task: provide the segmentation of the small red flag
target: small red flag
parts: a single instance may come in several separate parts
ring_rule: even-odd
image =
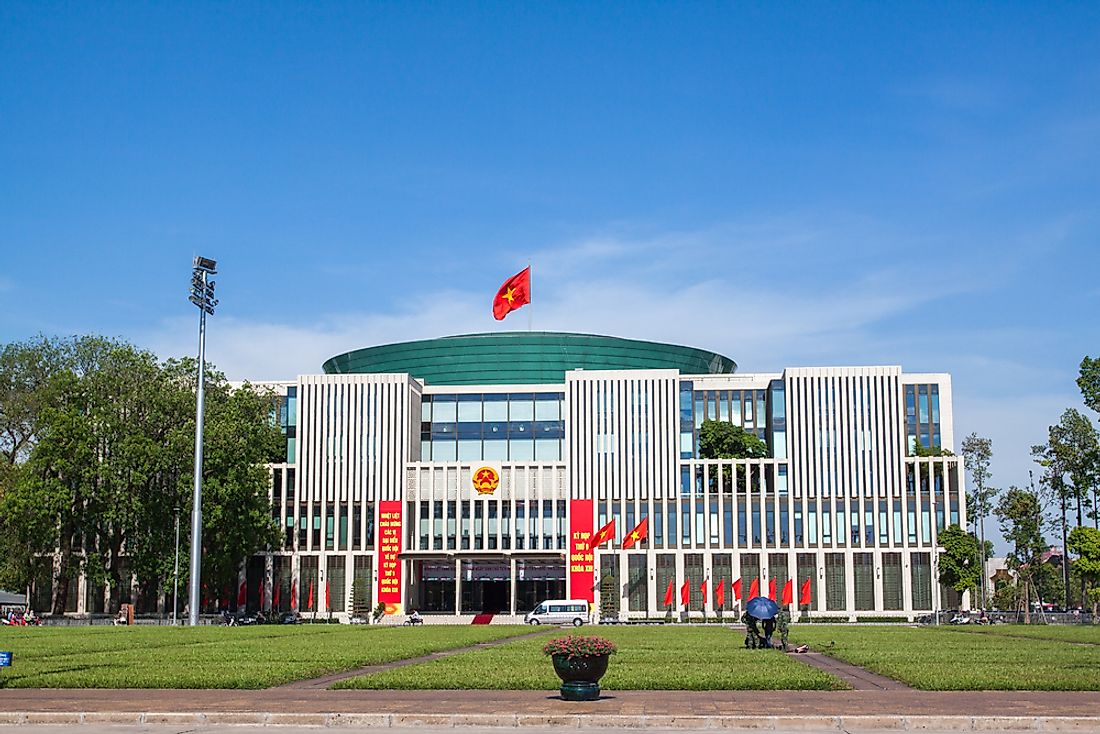
[[[739,577],[732,585],[735,600],[739,602],[742,598],[742,581]]]
[[[724,606],[725,596],[725,587],[724,589],[725,580],[721,579],[715,590],[715,600],[716,606],[720,608]]]
[[[757,578],[753,578],[750,584],[749,595],[750,600],[759,596],[759,584]]]
[[[505,281],[500,288],[493,300],[493,315],[496,320],[503,320],[507,314],[531,302],[530,265],[523,270]]]
[[[671,607],[674,602],[674,579],[670,578],[664,599],[664,605],[667,607]]]
[[[703,581],[700,587],[702,598],[702,603],[705,608],[707,601],[707,588],[709,580],[709,576],[703,580]]]
[[[326,578],[325,589],[325,609],[331,611],[330,593],[329,582]]]
[[[811,605],[811,581],[808,577],[803,583],[799,603],[801,605]]]
[[[280,602],[281,584],[276,584],[274,592],[273,601],[272,605],[273,609],[278,610],[280,606]]]
[[[309,611],[313,611],[314,603],[314,584],[311,580],[307,601],[307,608]]]
[[[293,582],[291,588],[290,608],[293,610],[298,610],[297,586],[296,582]]]
[[[595,533],[590,542],[589,549],[593,549],[597,548],[605,542],[614,539],[616,533],[614,516],[607,524],[602,527]]]
[[[629,533],[625,537],[622,544],[622,549],[628,549],[632,547],[636,544],[646,540],[648,532],[648,517],[642,519],[640,523]]]
[[[690,587],[689,582],[686,578],[680,590],[681,594],[681,601],[684,606],[689,606],[690,600]]]
[[[773,601],[777,601],[776,590],[776,579],[772,577],[769,581],[769,598],[773,600]]]
[[[788,579],[783,587],[782,598],[782,604],[785,606],[790,605],[793,601],[793,580]]]
[[[237,602],[238,606],[245,606],[247,602],[247,589],[246,582],[241,582],[238,593]]]

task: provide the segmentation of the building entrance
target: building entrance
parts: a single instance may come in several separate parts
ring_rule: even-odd
[[[461,601],[460,613],[464,614],[477,613],[510,614],[510,563],[506,558],[480,560],[462,560]]]

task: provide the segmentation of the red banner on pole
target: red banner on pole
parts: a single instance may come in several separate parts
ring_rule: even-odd
[[[570,500],[570,531],[568,576],[569,580],[569,595],[571,599],[584,599],[590,603],[594,601],[594,551],[590,546],[593,530],[593,501],[584,499]]]
[[[402,503],[398,501],[383,501],[378,503],[378,555],[379,561],[378,594],[377,599],[386,605],[386,614],[400,613],[401,595],[401,570],[399,557],[401,547]]]

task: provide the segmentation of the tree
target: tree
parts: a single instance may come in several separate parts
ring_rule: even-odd
[[[978,539],[972,534],[967,532],[954,523],[938,534],[938,542],[945,548],[939,557],[939,581],[959,592],[974,589],[983,573],[980,565],[981,561]]]
[[[1035,576],[1041,564],[1042,554],[1047,545],[1042,533],[1042,508],[1039,497],[1035,492],[1019,489],[1013,485],[1000,499],[994,511],[999,521],[1002,535],[1011,546],[1007,557],[1007,565],[1016,574],[1020,591],[1020,600],[1024,604],[1025,622],[1030,622],[1030,595],[1035,586]]]
[[[1068,537],[1068,550],[1079,556],[1074,564],[1074,570],[1081,578],[1086,589],[1083,601],[1087,599],[1092,602],[1092,613],[1095,619],[1097,612],[1097,597],[1092,592],[1100,588],[1100,531],[1084,526],[1073,528]]]
[[[988,482],[991,477],[990,466],[992,455],[992,443],[990,439],[978,436],[975,432],[963,439],[961,446],[965,469],[971,474],[972,490],[967,496],[967,511],[978,530],[981,541],[982,565],[983,570],[987,557],[985,539],[985,520],[992,511],[994,498],[999,490],[989,486]],[[987,607],[985,572],[981,576],[980,588],[981,608]]]
[[[1086,406],[1096,412],[1100,412],[1100,359],[1091,359],[1086,355],[1080,365],[1080,372],[1077,382]],[[1094,523],[1094,528],[1100,529],[1100,505],[1097,504],[1096,487],[1094,482],[1092,490],[1092,516]]]
[[[700,459],[728,459],[765,458],[769,456],[767,444],[754,433],[746,431],[741,427],[727,422],[712,420],[705,420],[700,427],[700,444],[699,449]]]
[[[925,447],[922,443],[919,436],[914,436],[914,442],[911,453],[912,456],[921,457],[930,457],[953,456],[954,454],[949,450],[945,449],[940,446],[933,446]]]
[[[1090,421],[1072,407],[1063,413],[1058,424],[1048,427],[1048,443],[1032,447],[1032,453],[1036,460],[1045,470],[1040,482],[1053,502],[1059,509],[1059,519],[1064,549],[1068,544],[1069,521],[1067,514],[1071,506],[1076,506],[1077,526],[1083,525],[1086,507],[1093,503],[1089,493],[1095,493],[1095,485],[1100,474],[1100,439]],[[1069,577],[1069,564],[1063,563],[1064,606],[1070,606]]]

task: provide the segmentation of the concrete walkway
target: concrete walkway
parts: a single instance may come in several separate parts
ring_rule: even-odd
[[[958,730],[985,729],[1067,731],[1100,731],[1100,696],[1095,692],[931,692],[911,690],[850,691],[607,691],[601,700],[588,703],[563,702],[554,691],[393,691],[284,689],[248,691],[216,690],[0,689],[0,725],[92,723],[163,724],[205,724],[388,727],[501,727],[560,726],[568,728],[620,727],[671,728],[809,728],[825,730],[911,729]]]

